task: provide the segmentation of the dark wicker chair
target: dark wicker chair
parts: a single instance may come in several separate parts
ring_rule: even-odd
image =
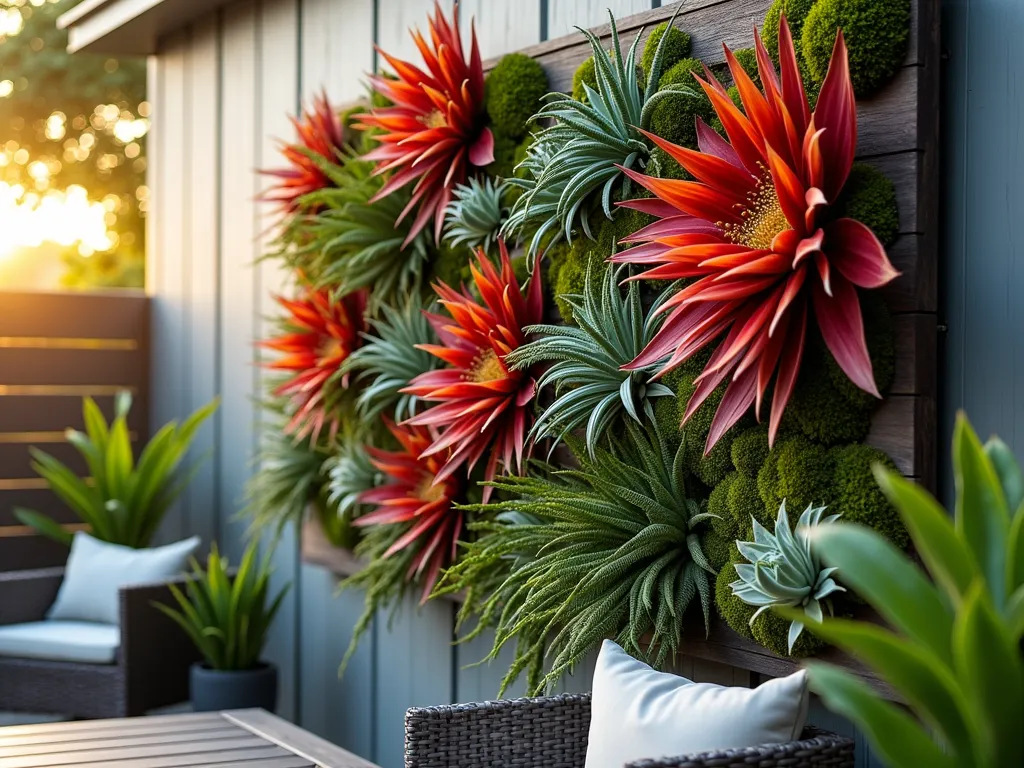
[[[410,709],[406,715],[406,768],[584,768],[590,718],[590,694],[567,694],[553,697]],[[718,751],[673,758],[639,761],[623,768],[775,768],[854,768],[854,745],[853,740],[807,727],[799,741],[740,749]]]
[[[60,714],[81,718],[111,718],[143,715],[147,710],[188,700],[189,666],[200,658],[194,645],[177,625],[152,605],[153,601],[174,604],[167,583],[126,587],[120,590],[120,616],[121,638],[118,655],[114,664],[94,664],[0,657],[0,710]],[[63,576],[63,567],[0,573],[0,625],[40,621],[54,600]]]

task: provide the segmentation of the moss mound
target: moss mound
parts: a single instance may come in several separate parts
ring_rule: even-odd
[[[739,434],[733,442],[731,448],[731,457],[733,464],[738,472],[751,478],[756,478],[768,455],[769,450],[768,441],[768,424],[762,424],[744,431]]]
[[[891,316],[884,302],[877,294],[867,292],[861,294],[861,307],[867,344],[876,384],[883,395],[892,387],[895,370],[895,356]],[[851,407],[866,410],[872,410],[879,402],[874,396],[860,389],[844,373],[832,355],[828,354],[826,358],[826,367],[832,384],[837,391]]]
[[[684,455],[686,466],[701,482],[710,487],[719,484],[732,469],[731,450],[732,442],[740,432],[751,425],[752,417],[747,415],[725,433],[705,456],[705,447],[715,413],[724,396],[726,383],[711,393],[683,427],[685,444]],[[694,375],[683,375],[677,393],[677,408],[681,420],[689,400],[695,390]]]
[[[713,529],[708,529],[701,538],[701,548],[713,569],[718,572],[730,562],[730,551],[735,539],[731,537],[724,536]]]
[[[664,43],[661,67],[663,75],[658,87],[662,87],[665,81],[664,76],[675,64],[689,56],[691,49],[691,38],[689,34],[676,27],[672,27]],[[649,81],[654,58],[659,43],[665,35],[668,28],[668,22],[663,22],[652,30],[645,45],[640,62],[645,81]]]
[[[812,77],[819,83],[824,82],[838,29],[842,29],[848,50],[851,79],[854,91],[858,98],[870,97],[888,82],[900,67],[906,54],[909,37],[911,0],[818,0],[807,14],[801,33],[803,58]]]
[[[490,118],[494,132],[515,141],[522,138],[526,134],[530,120],[540,107],[540,102],[548,89],[548,81],[542,66],[538,62],[523,54],[511,53],[503,57],[486,78],[485,108]]]
[[[708,499],[708,512],[714,516],[710,522],[710,527],[722,536],[735,540],[739,536],[740,530],[729,507],[728,498],[730,488],[738,477],[736,473],[730,473],[717,485],[712,489]]]
[[[654,147],[651,151],[651,161],[647,167],[646,172],[663,179],[671,179],[689,181],[693,180],[691,176],[678,162],[659,147]]]
[[[516,156],[518,145],[518,140],[495,131],[494,136],[494,161],[484,169],[489,175],[502,178],[508,178],[513,176],[515,167],[517,163]]]
[[[767,509],[778,510],[784,500],[791,515],[798,516],[809,504],[830,505],[834,497],[833,477],[834,473],[834,456],[826,449],[800,436],[790,436],[777,441],[758,474],[757,485],[760,497]]]
[[[735,562],[745,562],[734,543],[730,549],[730,559],[720,570],[715,583],[715,601],[719,614],[732,630],[738,634],[749,639],[753,639],[750,622],[755,610],[734,595],[730,586],[737,578],[734,567]]]
[[[437,253],[432,264],[432,282],[440,281],[458,290],[461,285],[471,280],[470,262],[472,254],[469,248],[463,247],[452,248],[446,243],[437,248]]]
[[[671,443],[673,447],[677,447],[682,437],[677,410],[674,397],[666,396],[653,399],[653,407],[655,423],[661,435]]]
[[[802,632],[795,643],[791,655],[788,649],[788,636],[790,621],[775,614],[770,610],[762,613],[755,621],[751,629],[753,639],[767,649],[780,656],[789,656],[797,658],[815,655],[826,647],[825,643],[806,630]]]
[[[572,84],[572,96],[578,101],[587,102],[586,94],[584,89],[584,85],[588,86],[592,89],[596,90],[597,86],[595,61],[591,55],[581,63],[574,73]]]
[[[895,242],[899,229],[899,211],[894,185],[884,174],[873,167],[864,163],[855,163],[837,204],[838,215],[858,220],[870,228],[882,243],[887,246]]]
[[[897,512],[888,501],[875,481],[872,471],[873,465],[880,464],[895,472],[896,466],[886,454],[870,446],[859,444],[854,444],[831,449],[835,468],[834,479],[835,495],[831,511],[843,514],[840,521],[864,524],[874,529],[887,538],[897,547],[906,548],[909,543],[909,535]]]
[[[802,63],[800,54],[801,38],[805,21],[816,0],[775,0],[766,13],[765,19],[761,31],[762,41],[774,62],[778,65],[779,27],[782,14],[785,13],[790,28],[798,63]]]
[[[730,515],[735,522],[737,532],[736,537],[748,540],[752,538],[752,519],[769,529],[773,529],[777,513],[777,508],[767,508],[760,497],[756,479],[743,475],[737,474],[736,478],[730,485],[727,492],[727,507]]]
[[[852,404],[833,382],[826,360],[831,358],[820,341],[810,340],[804,356],[798,381],[785,411],[784,423],[804,435],[825,445],[833,445],[860,441],[866,436],[870,427],[870,403],[866,407],[861,403]],[[856,389],[851,381],[850,386]]]
[[[699,87],[693,75],[702,73],[704,67],[698,59],[686,58],[677,62],[662,75],[659,90],[669,86],[683,86],[693,89],[694,94],[678,94],[664,98],[655,106],[651,116],[651,129],[653,133],[673,143],[692,148],[696,148],[696,118],[700,117],[706,121],[714,119],[714,111],[710,100]]]

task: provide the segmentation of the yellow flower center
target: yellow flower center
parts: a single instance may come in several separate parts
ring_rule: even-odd
[[[780,205],[777,192],[770,174],[766,170],[765,174],[757,181],[755,190],[748,195],[746,204],[741,206],[742,223],[738,224],[731,223],[719,224],[725,231],[726,238],[734,243],[741,244],[753,249],[770,250],[776,236],[791,227]]]
[[[507,374],[496,353],[491,348],[483,351],[475,358],[466,378],[475,383],[485,382],[505,378]]]
[[[426,127],[434,129],[444,127],[448,124],[446,116],[438,109],[434,109],[427,115],[420,118],[420,120]]]
[[[329,337],[322,342],[319,351],[319,358],[323,361],[328,361],[336,359],[343,354],[343,349],[341,341],[334,337]]]
[[[417,487],[415,491],[416,498],[426,503],[430,503],[435,502],[444,498],[446,490],[444,483],[434,484],[434,476],[430,475],[424,477]]]

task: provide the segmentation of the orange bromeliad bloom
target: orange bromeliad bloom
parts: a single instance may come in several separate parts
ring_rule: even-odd
[[[365,291],[353,292],[339,299],[332,297],[330,290],[310,290],[296,301],[277,296],[277,301],[288,313],[284,323],[286,333],[261,342],[262,347],[284,353],[280,357],[265,364],[268,369],[289,372],[292,376],[272,391],[275,396],[289,398],[294,410],[285,431],[301,439],[310,435],[315,443],[326,422],[332,441],[339,428],[339,401],[348,385],[348,375],[341,372],[341,365],[362,342],[361,334],[366,328],[365,316],[367,296]]]
[[[633,370],[658,365],[663,375],[724,335],[699,378],[684,415],[684,424],[722,382],[729,381],[707,437],[706,451],[755,403],[758,419],[767,387],[774,381],[768,438],[773,442],[800,368],[809,314],[817,321],[823,340],[844,372],[860,388],[879,397],[865,339],[857,288],[876,289],[898,276],[876,236],[863,223],[830,212],[849,175],[857,143],[856,110],[844,40],[840,31],[815,111],[811,113],[798,69],[788,23],[782,18],[779,35],[781,82],[757,33],[756,52],[763,94],[726,47],[725,54],[744,108],[740,111],[710,71],[697,80],[711,100],[729,141],[698,121],[699,152],[677,146],[652,135],[648,137],[675,159],[696,181],[661,180],[623,169],[658,198],[623,203],[661,218],[626,239],[641,244],[612,257],[611,261],[654,266],[638,277],[646,279],[694,281],[667,300],[660,310],[669,314],[655,338],[626,369]]]
[[[420,543],[407,576],[407,581],[424,576],[422,602],[426,602],[438,579],[440,571],[454,560],[458,541],[463,525],[463,514],[452,507],[461,489],[460,481],[453,477],[437,480],[438,475],[445,463],[445,457],[439,454],[425,455],[437,436],[433,430],[420,426],[396,425],[385,417],[385,423],[401,446],[401,451],[387,451],[367,445],[371,463],[389,479],[385,484],[359,494],[360,503],[377,505],[375,510],[356,519],[353,524],[360,527],[404,523],[411,523],[409,529],[390,546],[383,556],[388,557],[416,543]]]
[[[290,117],[299,138],[296,144],[282,144],[280,152],[291,165],[287,168],[263,171],[265,175],[276,177],[280,181],[261,195],[261,199],[279,203],[283,213],[292,213],[297,209],[299,199],[308,194],[334,185],[317,163],[314,156],[334,163],[343,146],[343,133],[341,121],[330,105],[324,92],[314,99],[313,109],[305,109],[300,117]]]
[[[501,260],[500,273],[481,251],[471,268],[474,281],[484,304],[479,303],[464,291],[459,293],[442,282],[434,288],[452,319],[433,314],[426,314],[443,344],[419,346],[452,366],[420,374],[402,391],[439,404],[404,422],[443,430],[423,456],[448,455],[436,478],[439,483],[464,466],[470,472],[477,461],[490,448],[484,479],[494,479],[500,459],[506,472],[512,470],[514,457],[516,471],[521,471],[527,432],[532,422],[531,405],[537,386],[529,370],[509,370],[504,358],[527,341],[524,327],[542,322],[543,316],[542,292],[538,258],[525,297],[520,290],[504,243],[499,241]],[[491,495],[489,486],[484,492],[485,500]]]
[[[390,100],[394,105],[358,115],[359,127],[381,129],[375,137],[381,145],[365,155],[365,159],[378,162],[374,174],[394,173],[370,202],[376,201],[416,179],[411,199],[399,217],[399,222],[419,204],[419,210],[405,242],[411,242],[433,216],[435,225],[435,240],[440,242],[445,210],[450,201],[453,186],[466,182],[472,167],[483,167],[493,162],[493,134],[484,124],[484,75],[475,30],[471,30],[471,47],[468,62],[465,56],[458,25],[458,4],[454,5],[452,23],[446,20],[435,0],[435,14],[429,20],[430,46],[416,29],[411,34],[423,58],[426,71],[376,48],[394,70],[397,80],[377,75],[369,77],[375,89]]]

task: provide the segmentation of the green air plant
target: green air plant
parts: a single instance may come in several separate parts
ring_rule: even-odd
[[[508,214],[508,209],[504,204],[512,185],[504,180],[485,177],[482,181],[472,177],[467,184],[457,185],[453,191],[453,199],[446,210],[445,239],[452,248],[466,247],[472,249],[483,248],[486,252],[491,249]]]
[[[365,445],[356,441],[348,441],[339,445],[337,451],[325,463],[323,469],[326,479],[327,506],[338,515],[339,523],[344,523],[344,528],[364,511],[364,505],[359,502],[359,495],[374,488],[382,481],[381,474],[373,465]]]
[[[335,185],[307,195],[300,200],[300,213],[282,236],[281,255],[290,266],[301,271],[316,288],[331,287],[343,294],[369,287],[372,309],[419,290],[428,276],[432,249],[429,234],[421,233],[406,243],[413,221],[409,215],[396,224],[409,201],[409,191],[400,190],[370,203],[385,183],[381,176],[372,176],[373,164],[351,157],[343,160],[341,165],[323,164]]]
[[[642,35],[642,29],[624,59],[614,17],[610,12],[613,48],[609,53],[590,31],[581,30],[592,46],[597,88],[581,83],[586,99],[579,99],[560,93],[549,93],[535,120],[550,120],[554,123],[541,131],[521,167],[529,171],[525,178],[509,181],[525,190],[514,206],[502,232],[522,234],[528,229],[536,228],[529,245],[529,253],[536,253],[545,237],[572,239],[577,224],[592,239],[588,218],[598,196],[604,216],[613,218],[613,197],[623,176],[620,167],[643,169],[649,157],[650,148],[640,130],[648,129],[654,105],[672,93],[693,92],[682,86],[673,86],[659,92],[657,87],[661,74],[665,43],[672,35],[662,35],[651,62],[648,83],[641,83],[635,51]],[[628,186],[623,186],[623,193],[628,194]]]
[[[477,626],[464,638],[468,640],[495,624],[495,642],[489,658],[494,660],[507,643],[516,641],[515,659],[502,684],[502,692],[526,670],[531,694],[547,689],[609,636],[631,653],[660,666],[673,656],[680,647],[684,615],[696,597],[707,625],[713,572],[700,547],[700,525],[709,517],[687,493],[681,450],[673,450],[659,434],[628,421],[623,439],[615,444],[615,451],[598,447],[592,460],[583,450],[577,451],[580,469],[497,479],[493,484],[506,500],[468,508],[488,517],[470,526],[481,535],[468,545],[464,557],[446,573],[441,592],[471,590],[482,580],[492,579],[496,566],[506,564],[508,576],[488,595],[471,595],[459,619],[478,616]],[[494,520],[492,515],[514,512],[531,516],[536,522]],[[548,673],[542,672],[545,655],[552,659]]]
[[[278,399],[270,399],[262,403],[263,409],[268,415],[260,432],[260,442],[254,463],[255,470],[246,483],[244,513],[251,518],[254,528],[272,528],[277,534],[289,523],[300,524],[310,503],[317,498],[323,485],[322,469],[330,453],[323,445],[312,441],[309,436],[297,439],[285,432],[284,426],[287,421],[286,403]]]
[[[124,390],[115,397],[115,419],[109,425],[94,400],[85,397],[83,404],[84,432],[68,429],[65,438],[83,457],[90,477],[84,478],[52,456],[34,447],[30,448],[33,469],[45,480],[49,488],[86,524],[95,538],[133,548],[147,547],[167,511],[187,485],[197,465],[181,476],[177,472],[187,454],[196,431],[217,408],[216,400],[199,409],[180,424],[172,422],[162,427],[143,449],[136,463],[132,448],[128,417],[132,401],[130,394]],[[16,508],[15,516],[24,524],[61,543],[71,545],[72,534],[51,518],[35,511]]]
[[[255,542],[247,547],[237,571],[232,575],[227,558],[221,556],[215,544],[211,548],[205,572],[197,561],[193,560],[193,571],[183,590],[173,583],[169,587],[178,605],[178,610],[158,602],[153,605],[181,626],[202,654],[208,667],[215,670],[232,671],[250,670],[258,666],[270,627],[288,588],[284,587],[269,603],[271,570],[269,555],[257,560],[257,546]]]
[[[381,305],[379,318],[367,320],[373,333],[363,333],[364,343],[347,358],[342,367],[342,374],[352,373],[356,384],[360,387],[356,400],[356,408],[361,421],[372,422],[384,414],[399,422],[415,414],[419,398],[401,392],[416,376],[439,367],[443,361],[416,346],[436,342],[436,335],[424,313],[424,306],[419,298],[411,295],[400,307]]]
[[[874,530],[847,523],[818,527],[811,537],[812,549],[828,565],[840,568],[844,584],[873,607],[889,627],[853,620],[827,619],[822,623],[807,621],[807,629],[862,662],[892,687],[907,709],[884,701],[852,674],[821,662],[808,663],[811,685],[830,709],[851,720],[863,731],[885,763],[896,768],[995,768],[1024,765],[1024,661],[1021,642],[1024,637],[1024,477],[1010,449],[995,437],[983,446],[962,413],[957,419],[953,439],[953,470],[956,492],[955,512],[952,518],[929,493],[895,473],[876,466],[875,478],[904,520],[926,572]]]
[[[753,624],[762,613],[775,606],[788,606],[800,609],[814,621],[821,622],[823,618],[822,604],[832,613],[830,595],[846,590],[831,578],[837,569],[833,567],[823,568],[818,557],[811,550],[808,534],[814,527],[833,523],[840,515],[825,516],[825,507],[808,506],[798,519],[796,531],[791,529],[784,502],[779,509],[773,534],[752,518],[754,542],[737,541],[739,552],[749,562],[734,564],[738,579],[730,584],[735,595],[756,609],[749,623]],[[804,627],[803,621],[795,619],[790,624],[787,643],[790,654]]]
[[[561,439],[568,433],[586,424],[585,442],[592,458],[598,442],[611,426],[626,416],[638,422],[645,418],[654,421],[653,398],[674,395],[666,385],[651,381],[651,371],[625,371],[621,368],[637,357],[653,337],[660,323],[657,311],[661,298],[645,317],[638,283],[630,283],[624,298],[618,284],[623,273],[621,268],[587,272],[584,295],[560,296],[570,307],[577,326],[536,325],[524,329],[538,338],[508,355],[505,362],[515,368],[529,368],[540,362],[556,361],[538,380],[537,390],[553,384],[557,398],[543,410],[530,432],[531,439],[549,436]]]

